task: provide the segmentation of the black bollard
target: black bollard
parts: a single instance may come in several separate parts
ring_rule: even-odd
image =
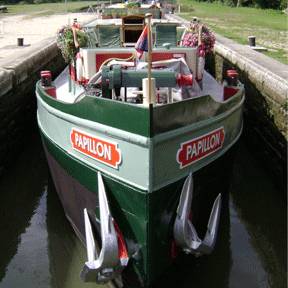
[[[24,44],[24,38],[17,38],[17,46],[23,46]]]
[[[249,45],[250,46],[251,46],[255,47],[256,45],[256,37],[254,36],[250,36],[248,37]]]

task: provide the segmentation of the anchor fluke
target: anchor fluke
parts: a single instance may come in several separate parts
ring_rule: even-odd
[[[193,195],[193,177],[191,172],[186,179],[183,186],[177,210],[175,223],[174,224],[174,237],[177,245],[181,247],[187,253],[191,253],[196,255],[200,255],[207,254],[211,253],[214,247],[217,238],[218,230],[221,208],[221,194],[218,195],[215,200],[210,215],[207,227],[207,231],[203,240],[200,239],[194,226],[189,218],[189,217]]]
[[[80,275],[82,280],[85,282],[90,282],[105,283],[115,278],[128,263],[128,255],[127,250],[123,236],[120,230],[110,212],[103,180],[100,172],[98,172],[98,192],[100,216],[100,223],[102,247],[99,254],[97,252],[92,227],[86,207],[84,211],[85,231],[87,255],[88,260],[85,264]]]

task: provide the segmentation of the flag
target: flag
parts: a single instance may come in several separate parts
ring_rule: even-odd
[[[148,52],[148,32],[147,25],[146,25],[141,34],[135,45],[135,48],[137,52],[137,56],[139,59],[142,55],[144,51]]]

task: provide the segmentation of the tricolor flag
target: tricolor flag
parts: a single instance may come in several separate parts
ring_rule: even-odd
[[[137,52],[137,56],[139,59],[142,55],[144,51],[148,52],[148,32],[147,25],[146,25],[141,34],[136,44],[135,43],[135,48]]]

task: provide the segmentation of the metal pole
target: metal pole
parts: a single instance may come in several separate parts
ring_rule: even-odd
[[[148,102],[150,105],[152,98],[152,92],[151,77],[152,59],[152,45],[151,28],[151,20],[152,14],[148,13],[144,16],[147,17],[147,23],[148,41],[148,97],[149,97]]]

